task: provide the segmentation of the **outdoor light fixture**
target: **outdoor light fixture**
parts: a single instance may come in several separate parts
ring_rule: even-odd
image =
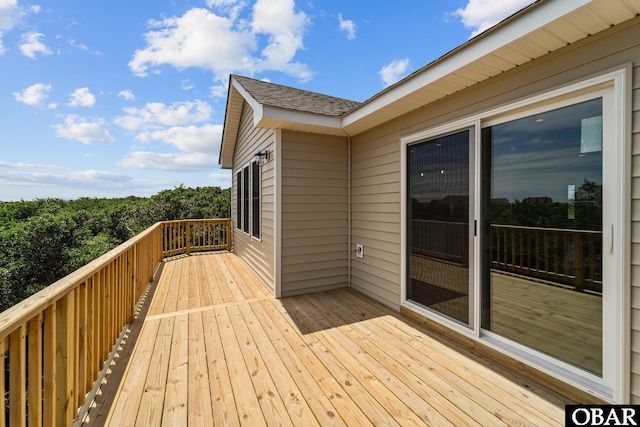
[[[266,150],[263,152],[259,152],[254,155],[254,157],[255,161],[259,163],[260,165],[264,164],[264,162],[268,161],[270,156],[269,157],[269,152],[270,151]]]

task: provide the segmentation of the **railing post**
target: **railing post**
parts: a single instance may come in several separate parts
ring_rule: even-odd
[[[73,351],[74,347],[74,333],[73,329],[75,304],[75,290],[72,290],[57,302],[56,321],[56,383],[56,425],[70,425],[75,417],[74,399],[73,378],[76,367]]]

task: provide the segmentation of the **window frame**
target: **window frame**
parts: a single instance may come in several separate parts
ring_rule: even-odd
[[[262,174],[260,161],[252,160],[241,166],[236,173],[236,228],[244,234],[256,240],[261,241],[262,229]],[[257,174],[257,186],[254,179]],[[257,197],[257,209],[254,203]],[[254,195],[257,190],[257,196]]]
[[[236,172],[236,227],[238,230],[242,230],[242,218],[243,220],[242,213],[242,190],[243,186],[242,179],[242,168]]]
[[[251,190],[250,194],[251,226],[251,236],[256,239],[261,240],[261,227],[262,223],[261,218],[261,198],[262,194],[261,187],[262,180],[261,171],[261,166],[259,161],[255,160],[251,162]]]

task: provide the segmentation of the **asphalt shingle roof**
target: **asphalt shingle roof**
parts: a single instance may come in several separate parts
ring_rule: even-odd
[[[334,116],[341,116],[359,106],[360,102],[352,101],[289,87],[235,75],[232,77],[260,104],[305,112]]]

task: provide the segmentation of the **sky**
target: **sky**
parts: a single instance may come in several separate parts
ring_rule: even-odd
[[[361,102],[417,70],[532,2],[528,0],[400,0],[392,1],[332,0],[112,0],[106,3],[77,0],[36,1],[0,0],[0,202],[53,197],[57,198],[149,196],[180,185],[188,187],[209,186],[230,187],[231,172],[219,168],[218,161],[229,75],[236,74]]]

